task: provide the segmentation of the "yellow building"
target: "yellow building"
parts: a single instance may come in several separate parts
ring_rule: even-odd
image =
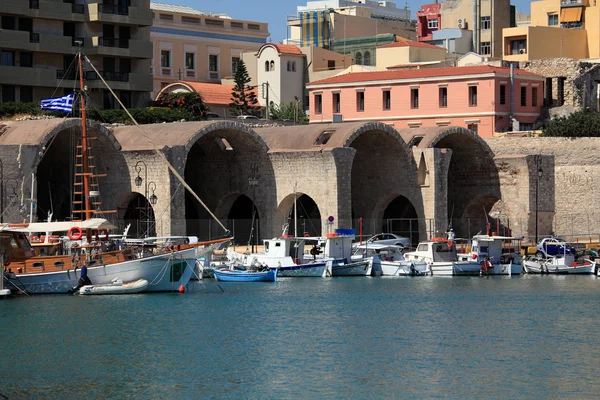
[[[150,99],[149,95],[152,88],[152,78],[150,74],[150,59],[152,55],[152,46],[149,32],[152,21],[149,0],[90,1],[34,0],[0,0],[1,27],[0,32],[0,48],[2,55],[0,66],[1,102],[37,102],[41,99],[71,93],[78,85],[74,59],[80,48],[108,82],[124,104],[129,107],[144,107]],[[89,98],[94,106],[100,108],[113,108],[117,105],[96,73],[87,68],[86,77]]]
[[[264,44],[269,35],[267,23],[239,20],[220,14],[209,14],[187,7],[152,3],[153,23],[150,36],[154,44],[152,69],[154,85],[153,97],[164,87],[176,81],[205,82],[220,83],[222,79],[233,76],[243,52],[255,52]]]
[[[503,29],[503,59],[509,61],[526,61],[538,59],[566,57],[576,60],[587,58],[600,58],[600,5],[594,0],[546,0],[531,3],[531,26]]]

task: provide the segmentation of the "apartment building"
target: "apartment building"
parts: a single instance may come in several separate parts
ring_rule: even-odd
[[[78,87],[75,58],[80,48],[127,107],[146,107],[152,88],[152,78],[150,74],[150,59],[152,55],[152,45],[150,41],[150,27],[152,20],[149,0],[30,0],[26,1],[0,0],[0,50],[2,54],[0,65],[1,102],[37,102],[44,98],[63,95],[71,92]],[[88,67],[85,72],[86,83],[91,105],[100,108],[115,108],[115,101],[95,72]]]
[[[510,120],[510,98],[511,88],[508,69],[482,65],[483,66],[351,73],[313,82],[308,85],[310,104],[309,111],[310,123],[326,123],[346,121],[378,121],[393,125],[396,129],[443,126],[456,126],[468,128],[482,137],[492,137],[494,132],[505,131],[516,124]],[[530,129],[539,117],[544,95],[544,77],[522,70],[516,70],[513,83],[514,103],[513,118],[520,123],[522,129]]]
[[[526,61],[549,58],[571,58],[575,60],[600,57],[600,5],[594,0],[547,0],[531,2],[531,15],[530,26],[521,26],[503,30],[503,59],[509,61]]]
[[[187,7],[156,3],[152,3],[153,23],[151,30],[151,38],[154,44],[152,69],[154,82],[153,95],[158,94],[161,89],[176,81],[220,83],[222,79],[232,77],[244,52],[257,52],[269,36],[267,23],[233,19],[224,14],[210,14]]]
[[[296,15],[288,16],[287,22],[289,33],[285,43],[302,47],[309,46],[317,46],[338,52],[342,52],[342,43],[348,39],[368,37],[372,37],[382,34],[392,34],[411,39],[415,39],[415,23],[411,19],[411,14],[408,8],[397,8],[395,2],[387,1],[355,0],[323,0],[319,1],[309,1],[306,6],[298,6]]]

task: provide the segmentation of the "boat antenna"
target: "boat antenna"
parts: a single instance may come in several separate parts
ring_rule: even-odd
[[[123,104],[119,97],[114,92],[102,75],[91,62],[88,57],[84,55],[85,59],[113,96],[132,121],[137,128],[139,128],[145,138],[151,145],[154,151],[165,163],[168,168],[187,190],[204,208],[209,214],[220,226],[225,231],[225,235],[231,236],[231,233],[200,198],[192,188],[186,183],[184,179],[171,164],[166,157],[154,143],[137,121]]]

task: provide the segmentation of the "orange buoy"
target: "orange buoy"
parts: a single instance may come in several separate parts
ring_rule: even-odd
[[[180,293],[184,293],[185,292],[185,288],[184,285],[181,285],[179,288],[178,292]]]

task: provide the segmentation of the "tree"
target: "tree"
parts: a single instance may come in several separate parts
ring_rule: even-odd
[[[592,110],[585,110],[572,113],[572,114],[566,117],[553,118],[548,124],[543,127],[542,134],[541,136],[552,137],[600,137],[600,114]]]
[[[231,94],[232,96],[230,106],[231,112],[236,115],[256,115],[258,101],[253,87],[248,85],[251,81],[251,80],[244,62],[241,59],[238,64],[234,79],[235,85]]]
[[[160,107],[167,107],[174,110],[182,110],[185,114],[185,119],[194,121],[195,120],[202,120],[206,119],[206,114],[209,110],[200,94],[195,92],[189,92],[185,93],[165,93],[158,99],[157,104]]]
[[[294,121],[301,124],[306,124],[310,121],[307,115],[296,102],[290,102],[288,103],[283,103],[278,106],[273,103],[269,108],[269,112],[272,120],[285,120]]]

